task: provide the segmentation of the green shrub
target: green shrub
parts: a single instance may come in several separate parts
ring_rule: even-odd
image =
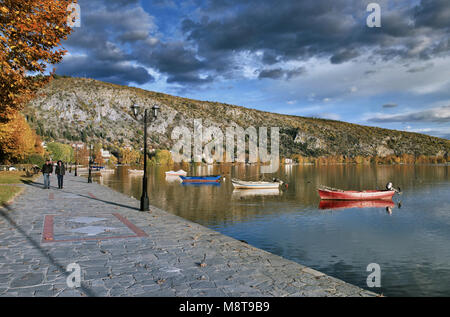
[[[45,160],[46,159],[42,156],[38,154],[32,154],[27,157],[20,163],[25,164],[31,164],[36,165],[40,167],[44,164]]]

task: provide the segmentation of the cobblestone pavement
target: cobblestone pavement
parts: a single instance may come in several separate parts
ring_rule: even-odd
[[[23,194],[11,205],[0,209],[0,296],[321,296],[375,296],[375,294],[262,250],[151,206],[151,213],[138,212],[139,201],[95,183],[88,185],[86,179],[67,175],[65,179],[65,189],[59,190],[54,187],[48,190],[42,189],[42,177],[35,182],[27,185]],[[81,269],[81,287],[69,288],[66,281],[71,272],[65,270],[70,263],[77,263]]]

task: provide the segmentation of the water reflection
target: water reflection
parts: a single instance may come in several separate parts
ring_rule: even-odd
[[[277,188],[275,189],[241,189],[243,190],[238,189],[234,189],[232,193],[232,198],[236,199],[251,198],[255,197],[256,196],[278,196],[282,194],[282,191]]]
[[[220,182],[187,182],[182,182],[182,186],[202,187],[209,186],[214,186],[219,187],[221,185]]]
[[[149,194],[151,203],[174,214],[196,222],[265,250],[314,268],[336,277],[365,288],[367,275],[366,268],[369,263],[379,263],[382,271],[382,288],[377,291],[389,296],[450,296],[450,203],[448,198],[450,191],[449,166],[409,166],[405,165],[387,166],[349,165],[321,166],[281,166],[277,173],[264,175],[257,166],[239,165],[227,165],[191,166],[185,164],[171,167],[155,166],[149,172]],[[384,189],[389,180],[402,189],[403,195],[394,197],[392,202],[359,202],[355,204],[330,202],[326,205],[321,205],[317,190],[318,185],[358,190],[373,189]],[[233,192],[232,178],[253,181],[276,178],[281,179],[289,184],[288,190],[278,193],[257,194]],[[140,197],[142,188],[142,177],[130,176],[126,168],[118,168],[115,174],[104,174],[101,181],[107,186],[134,197]],[[183,169],[190,175],[224,175],[220,186],[182,186],[179,181],[167,181],[165,171]]]
[[[391,200],[368,200],[366,201],[362,200],[358,201],[340,200],[321,200],[319,204],[319,209],[337,209],[360,208],[393,208],[396,204]]]

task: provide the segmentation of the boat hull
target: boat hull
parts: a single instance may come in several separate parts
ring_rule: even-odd
[[[387,200],[391,199],[396,192],[392,190],[387,190],[379,191],[375,190],[363,191],[336,191],[332,190],[318,189],[319,195],[322,200]]]
[[[211,176],[178,176],[182,179],[183,183],[210,183],[219,182],[221,177],[220,175],[215,175]]]
[[[278,182],[252,182],[238,181],[232,180],[232,185],[233,183],[234,188],[239,189],[278,189],[280,185]]]

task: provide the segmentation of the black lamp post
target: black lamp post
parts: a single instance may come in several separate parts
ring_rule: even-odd
[[[143,187],[142,194],[140,202],[140,211],[149,211],[149,207],[148,188],[147,183],[148,185],[147,174],[147,153],[148,155],[147,148],[147,110],[149,109],[144,109],[144,168],[143,183]],[[156,105],[152,107],[153,113],[153,118],[156,119],[158,114],[159,106]],[[135,117],[137,117],[138,113],[139,106],[134,104],[131,108]]]
[[[76,144],[75,159],[75,172],[74,176],[78,176],[77,174],[78,158],[78,144]]]
[[[88,183],[92,183],[92,176],[91,172],[92,168],[92,149],[93,145],[91,143],[90,147],[89,164],[89,170],[88,179]]]

